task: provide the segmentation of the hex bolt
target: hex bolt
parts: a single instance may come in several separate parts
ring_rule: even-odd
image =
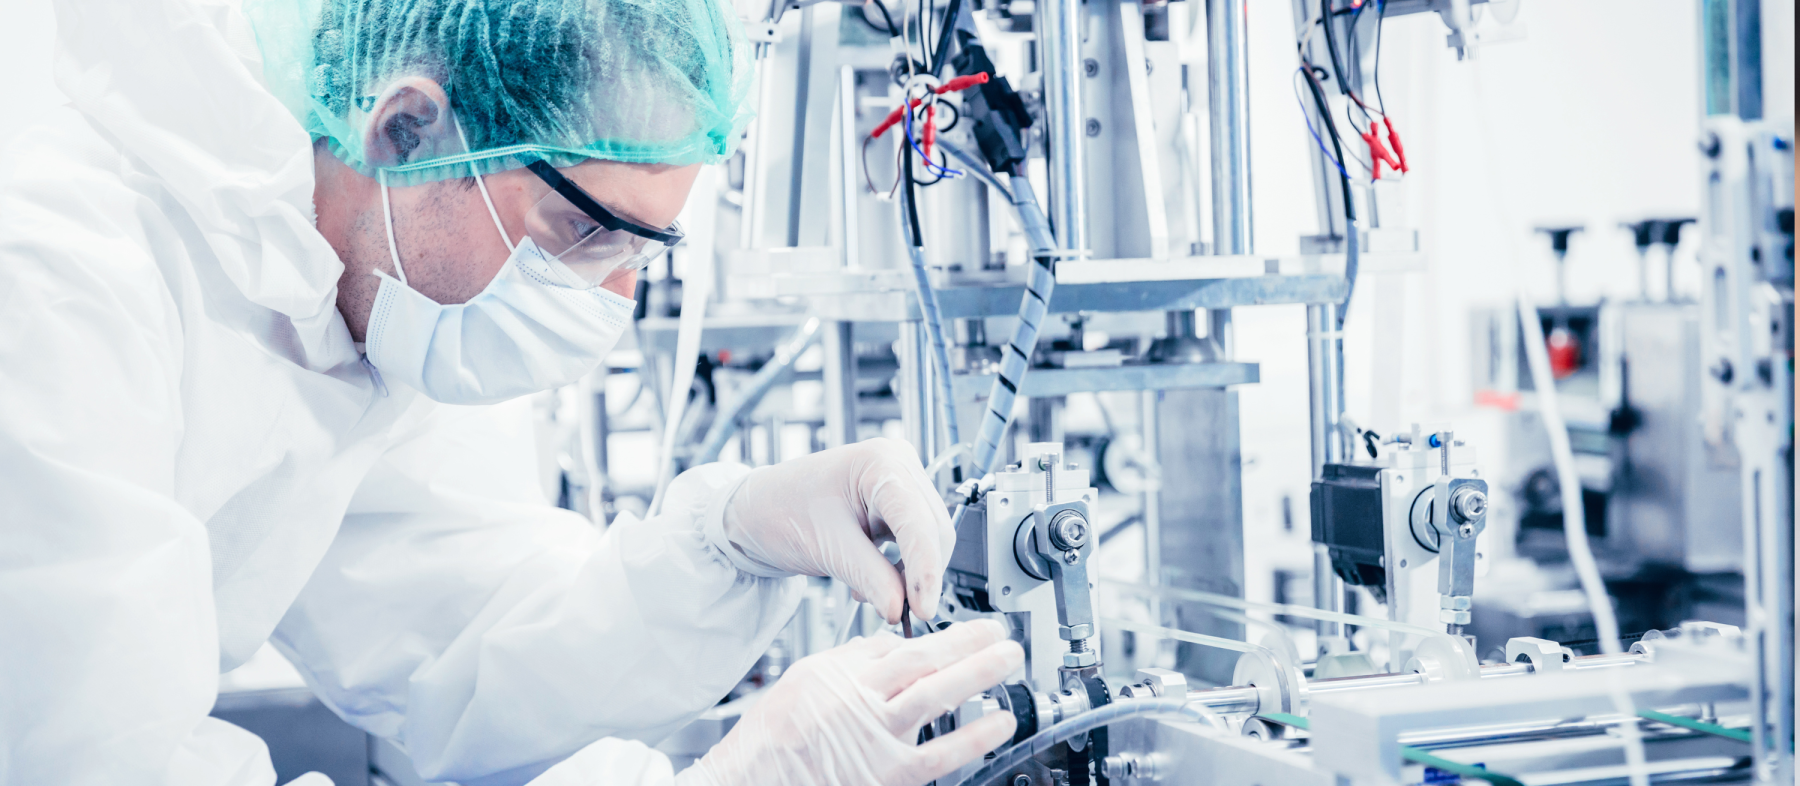
[[[1064,510],[1051,521],[1049,534],[1054,545],[1063,550],[1075,550],[1084,547],[1088,541],[1089,531],[1088,523],[1080,514],[1073,510]]]
[[[1479,518],[1485,513],[1488,501],[1486,494],[1478,489],[1470,487],[1464,487],[1456,491],[1451,497],[1451,509],[1458,519],[1465,521],[1471,521]]]

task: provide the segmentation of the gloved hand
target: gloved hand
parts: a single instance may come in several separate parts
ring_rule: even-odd
[[[847,583],[859,600],[867,600],[890,624],[900,620],[903,594],[910,598],[912,612],[926,621],[936,615],[943,575],[956,539],[943,500],[925,474],[913,449],[903,441],[881,438],[840,447],[758,469],[749,474],[727,503],[723,518],[724,536],[736,549],[756,563],[790,573],[833,577]],[[876,543],[892,539],[898,544],[905,569],[905,589],[898,571],[880,554]]]
[[[907,641],[885,631],[798,661],[742,718],[719,744],[675,780],[677,786],[917,786],[948,774],[1000,745],[1014,733],[1015,721],[1010,713],[993,713],[947,735],[915,745],[920,727],[1021,668],[1025,653],[996,622],[981,619]]]

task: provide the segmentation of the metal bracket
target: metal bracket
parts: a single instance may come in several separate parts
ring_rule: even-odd
[[[1517,637],[1508,640],[1505,650],[1505,658],[1507,663],[1515,663],[1523,658],[1531,664],[1535,674],[1562,670],[1566,662],[1573,657],[1573,651],[1553,641],[1530,637]]]

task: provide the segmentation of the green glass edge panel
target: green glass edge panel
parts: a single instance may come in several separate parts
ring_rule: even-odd
[[[1640,710],[1639,716],[1649,720],[1731,739],[1747,743],[1751,742],[1751,735],[1749,729],[1733,729],[1684,717],[1651,710]]]
[[[1483,767],[1461,763],[1438,757],[1418,748],[1404,745],[1400,747],[1404,758],[1409,761],[1429,766],[1464,777],[1480,778],[1498,786],[1524,786],[1521,782],[1511,777],[1492,772]],[[1310,730],[1310,725],[1307,719],[1287,713],[1260,713],[1258,717],[1279,724],[1303,730]]]

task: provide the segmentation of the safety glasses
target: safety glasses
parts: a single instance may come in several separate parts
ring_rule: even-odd
[[[685,237],[677,224],[662,230],[646,227],[617,216],[545,161],[538,159],[526,167],[553,189],[537,203],[526,217],[526,232],[537,245],[589,283],[599,284],[620,273],[640,269],[681,241]]]

